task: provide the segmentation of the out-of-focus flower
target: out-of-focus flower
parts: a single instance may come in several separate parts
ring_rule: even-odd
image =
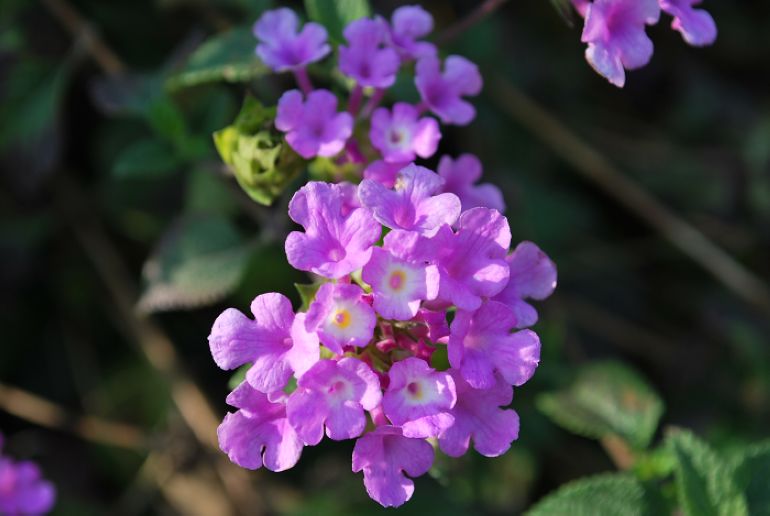
[[[277,129],[287,133],[286,140],[293,149],[304,158],[311,158],[316,156],[329,157],[339,153],[352,133],[353,119],[349,113],[337,113],[337,97],[327,90],[315,90],[309,93],[304,103],[301,91],[292,90],[283,94],[279,101],[275,123]]]
[[[440,161],[437,172],[444,180],[443,191],[456,194],[461,201],[463,212],[475,207],[484,207],[498,210],[501,214],[505,212],[505,205],[502,193],[497,186],[487,183],[476,185],[482,174],[482,166],[480,160],[472,154],[463,154],[454,160],[448,156],[443,156]]]
[[[372,145],[378,149],[386,162],[396,163],[411,162],[418,156],[422,158],[429,158],[435,153],[441,135],[437,121],[429,117],[419,118],[418,110],[408,103],[396,103],[391,111],[385,108],[379,108],[373,114],[371,119],[370,138]]]
[[[465,125],[471,122],[475,116],[475,108],[462,98],[466,96],[474,96],[480,93],[483,83],[481,76],[476,65],[461,56],[452,55],[445,59],[443,73],[439,59],[435,56],[428,56],[421,59],[417,62],[415,83],[424,104],[444,122],[448,124]]]
[[[272,69],[278,72],[297,69],[322,59],[330,52],[330,47],[327,43],[327,32],[323,26],[312,22],[305,24],[302,30],[298,32],[299,21],[297,16],[291,9],[281,8],[265,12],[255,24],[253,30],[254,34],[260,41],[256,51],[261,60]]]

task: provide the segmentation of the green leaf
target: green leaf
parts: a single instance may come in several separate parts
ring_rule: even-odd
[[[640,375],[625,365],[615,362],[599,362],[583,367],[578,371],[574,380],[568,387],[558,392],[542,394],[537,400],[537,407],[558,424],[575,433],[591,438],[599,439],[609,435],[616,435],[635,448],[642,449],[648,445],[656,429],[663,410],[663,404],[659,397]]]
[[[302,304],[300,311],[307,311],[310,305],[315,298],[316,294],[322,283],[318,283],[304,284],[295,283],[294,285],[300,296]]]
[[[335,42],[339,42],[343,41],[343,30],[348,23],[357,19],[371,16],[371,9],[368,0],[305,0],[305,7],[310,19],[319,23],[325,26],[329,34],[330,39]]]
[[[748,513],[754,516],[770,516],[770,440],[747,447],[740,455],[736,461],[734,475],[736,486],[744,493],[748,507]]]
[[[238,213],[238,207],[224,178],[216,171],[201,167],[195,168],[187,175],[185,198],[185,212],[193,214],[204,214],[234,216]]]
[[[206,83],[223,81],[228,82],[247,82],[270,72],[255,55],[255,48],[257,43],[250,27],[238,27],[212,37],[205,42],[191,55],[182,71],[169,78],[166,84],[168,89],[173,91]]]
[[[256,100],[248,96],[243,107],[234,124],[214,133],[214,143],[222,159],[231,169],[240,186],[252,199],[261,204],[270,205],[304,168],[304,161],[285,144],[282,136],[274,132],[271,128],[276,110],[264,107]]]
[[[245,380],[247,372],[252,366],[252,364],[245,364],[237,369],[231,377],[228,382],[228,389],[233,390],[239,386]]]
[[[130,145],[121,151],[115,160],[112,171],[114,176],[120,178],[148,178],[166,175],[174,170],[179,164],[172,149],[157,140],[140,140]]]
[[[569,483],[550,494],[540,501],[525,514],[529,516],[642,516],[657,514],[643,485],[632,476],[623,474],[606,474],[582,479]]]
[[[234,226],[226,218],[213,216],[190,216],[174,224],[164,237],[156,250],[146,263],[143,270],[145,288],[138,303],[138,309],[143,312],[152,312],[202,306],[215,302],[227,295],[237,286],[248,264],[253,248],[243,240]]]
[[[705,443],[692,433],[686,430],[676,429],[667,434],[666,443],[676,458],[675,475],[680,505],[685,515],[698,516],[740,516],[748,514],[746,501],[736,486],[733,467]]]

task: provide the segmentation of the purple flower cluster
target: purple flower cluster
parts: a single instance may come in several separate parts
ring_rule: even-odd
[[[39,515],[47,513],[52,509],[55,501],[55,489],[52,484],[42,478],[40,470],[36,464],[28,461],[22,461],[16,462],[9,458],[0,455],[0,514],[11,516],[20,515]],[[2,449],[3,441],[2,435],[0,435],[0,450]]]
[[[220,445],[233,462],[250,469],[286,470],[298,461],[303,447],[319,444],[324,434],[332,440],[357,439],[353,455],[353,470],[362,472],[369,496],[386,506],[399,506],[410,498],[414,488],[411,478],[425,473],[433,463],[434,449],[425,439],[434,438],[443,452],[454,457],[466,453],[471,443],[485,457],[503,454],[518,436],[518,415],[505,407],[512,401],[513,389],[531,378],[539,362],[540,340],[528,327],[537,322],[537,313],[526,299],[545,299],[557,285],[554,264],[531,242],[522,242],[510,253],[511,234],[507,220],[495,209],[475,206],[461,213],[461,201],[454,193],[443,193],[443,177],[425,168],[408,164],[398,173],[391,188],[366,178],[351,197],[351,184],[308,183],[293,196],[288,213],[305,230],[292,232],[286,240],[286,254],[293,267],[318,274],[320,286],[306,313],[295,313],[288,299],[277,293],[259,295],[251,305],[253,319],[232,308],[224,311],[214,323],[209,340],[214,361],[224,370],[249,365],[245,380],[226,400],[239,410],[227,415],[219,430]],[[445,353],[449,366],[435,359]],[[383,227],[391,229],[379,245]]]
[[[326,41],[311,23],[298,32],[297,16],[286,10],[269,11],[256,23],[260,57],[276,71],[294,70],[301,89],[287,92],[280,99],[275,123],[289,145],[305,159],[321,157],[359,172],[358,183],[311,181],[294,194],[288,208],[289,217],[303,229],[291,232],[284,243],[288,263],[315,276],[317,289],[305,312],[295,312],[289,300],[278,292],[259,295],[251,304],[251,317],[231,307],[214,321],[209,340],[212,357],[221,369],[246,368],[245,379],[226,399],[236,410],[226,416],[218,431],[220,447],[238,466],[282,471],[295,466],[304,446],[315,446],[326,436],[333,440],[355,439],[351,469],[362,472],[367,493],[383,506],[400,506],[413,496],[413,478],[429,471],[437,448],[453,457],[464,455],[471,446],[490,458],[505,453],[519,434],[519,418],[512,408],[513,388],[529,381],[539,362],[540,340],[529,327],[537,322],[537,311],[527,300],[548,298],[557,284],[554,263],[536,245],[525,241],[510,251],[512,239],[501,192],[491,184],[477,184],[483,171],[479,160],[470,154],[440,158],[438,173],[413,162],[435,155],[441,135],[439,123],[468,124],[476,111],[463,97],[478,94],[483,84],[476,66],[460,56],[450,56],[442,62],[434,45],[420,39],[432,30],[432,17],[417,5],[398,8],[389,22],[379,17],[354,21],[343,31],[347,43],[338,48],[339,70],[353,81],[346,111],[338,111],[338,99],[331,91],[312,88],[304,66],[328,53]],[[391,108],[379,106],[402,64],[415,61],[415,86],[422,99],[417,105],[397,101]]]
[[[671,25],[672,29],[679,31],[686,42],[693,46],[708,46],[716,40],[717,32],[716,24],[710,14],[693,6],[701,3],[701,0],[571,0],[575,9],[585,20],[582,36],[582,41],[587,44],[586,59],[596,71],[618,87],[622,87],[625,82],[625,70],[632,70],[645,66],[651,59],[654,45],[646,33],[646,26],[658,24],[662,11],[673,18]]]

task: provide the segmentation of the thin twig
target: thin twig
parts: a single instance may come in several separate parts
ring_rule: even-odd
[[[442,46],[452,42],[464,32],[483,20],[504,4],[508,0],[486,0],[466,16],[444,30],[437,36],[435,42],[438,46]]]
[[[42,0],[49,10],[67,29],[75,40],[82,41],[87,51],[105,72],[111,75],[118,75],[124,72],[126,68],[122,61],[116,55],[101,39],[90,24],[69,4],[64,0]]]
[[[521,92],[507,80],[499,78],[493,84],[492,94],[497,103],[507,114],[527,128],[555,153],[572,165],[574,170],[593,183],[660,233],[671,243],[737,295],[765,313],[770,315],[770,290],[760,278],[748,270],[689,223],[682,219],[636,183],[624,175],[602,155],[534,101]]]
[[[184,421],[201,444],[219,454],[217,435],[218,419],[203,393],[185,372],[171,341],[159,327],[147,316],[137,312],[134,308],[138,293],[125,264],[90,210],[87,198],[71,180],[62,178],[57,191],[59,208],[75,234],[76,238],[107,288],[125,329],[129,332],[132,341],[136,342],[148,361],[169,384],[172,398]],[[227,459],[217,456],[215,468],[230,497],[244,513],[257,514],[264,501],[253,490],[249,479],[243,471],[224,463]],[[78,208],[78,213],[73,212],[74,207]]]
[[[171,340],[148,317],[136,312],[133,308],[137,298],[137,290],[123,261],[92,214],[88,214],[80,219],[70,211],[73,206],[86,207],[85,198],[75,184],[64,179],[61,184],[59,202],[64,215],[70,218],[73,231],[110,293],[121,318],[151,365],[170,382],[172,398],[182,417],[200,443],[219,453],[216,431],[219,421],[203,393],[183,370]],[[86,20],[65,0],[43,0],[47,8],[70,32],[76,39],[83,39],[85,49],[107,74],[114,77],[122,74],[126,69],[125,64],[101,39]],[[231,499],[244,514],[259,514],[266,501],[255,492],[247,475],[237,468],[229,466],[221,456],[215,459],[216,471]]]
[[[149,440],[139,428],[125,424],[106,420],[95,416],[85,415],[75,415],[58,405],[46,399],[18,388],[6,385],[0,383],[0,408],[10,414],[41,426],[74,434],[83,439],[94,442],[124,448],[139,450],[148,450]]]

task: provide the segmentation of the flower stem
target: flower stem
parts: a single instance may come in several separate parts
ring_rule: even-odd
[[[355,117],[360,108],[363,97],[363,88],[360,84],[356,84],[354,88],[351,93],[348,106],[348,112]]]
[[[307,95],[314,90],[313,86],[306,69],[305,67],[294,70],[294,75],[297,82],[302,92]]]

